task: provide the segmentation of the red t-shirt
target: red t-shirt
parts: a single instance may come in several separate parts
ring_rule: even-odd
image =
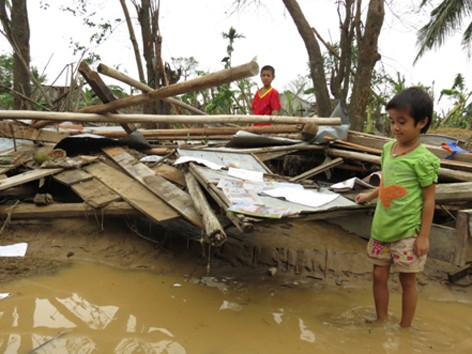
[[[268,91],[265,92],[262,96],[259,94],[260,90],[257,91],[254,97],[252,105],[252,110],[255,115],[271,115],[273,110],[278,110],[282,108],[280,102],[279,95],[278,91],[271,87]],[[270,125],[269,123],[255,123],[254,126],[265,126]]]

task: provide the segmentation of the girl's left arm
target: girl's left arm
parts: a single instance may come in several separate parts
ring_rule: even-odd
[[[426,255],[429,250],[429,239],[428,239],[432,224],[434,214],[435,204],[435,189],[436,185],[434,183],[423,188],[423,200],[422,221],[421,228],[419,233],[416,239],[414,247],[414,253],[418,256]]]

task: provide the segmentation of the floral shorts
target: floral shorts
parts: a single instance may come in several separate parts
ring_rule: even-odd
[[[398,272],[405,273],[415,273],[423,271],[427,256],[426,255],[419,257],[413,253],[413,246],[416,239],[415,237],[411,237],[395,242],[382,242],[370,239],[367,246],[367,254],[371,262],[376,265],[383,266],[390,266],[394,264]]]

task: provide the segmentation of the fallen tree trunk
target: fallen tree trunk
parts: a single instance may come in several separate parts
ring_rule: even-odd
[[[281,116],[243,115],[210,115],[204,116],[174,115],[123,114],[113,114],[109,113],[105,114],[89,113],[63,112],[21,111],[23,110],[0,110],[0,120],[7,119],[31,119],[36,120],[40,119],[58,121],[66,121],[106,123],[157,123],[184,124],[234,123],[238,124],[251,123],[294,124],[301,124],[314,123],[320,125],[341,125],[340,118],[299,117]]]
[[[98,64],[97,71],[102,74],[120,81],[130,85],[141,90],[146,93],[154,90],[153,89],[140,81],[136,80],[125,74],[109,67],[104,64]],[[206,112],[200,110],[173,97],[168,97],[161,100],[171,104],[187,110],[193,113],[200,115],[206,115]]]
[[[213,73],[187,81],[167,86],[142,94],[124,98],[105,104],[92,106],[83,108],[79,112],[98,113],[108,112],[119,109],[148,103],[165,98],[174,96],[185,93],[196,91],[247,78],[258,74],[259,70],[259,65],[254,61],[245,64]]]

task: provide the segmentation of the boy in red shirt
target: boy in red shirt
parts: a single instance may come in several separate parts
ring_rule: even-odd
[[[260,74],[260,77],[263,84],[263,87],[257,91],[254,97],[252,105],[253,114],[258,115],[277,115],[281,109],[281,105],[278,91],[273,88],[271,84],[275,77],[275,70],[271,65],[267,65],[262,67]],[[269,123],[255,123],[254,126],[269,126]]]

